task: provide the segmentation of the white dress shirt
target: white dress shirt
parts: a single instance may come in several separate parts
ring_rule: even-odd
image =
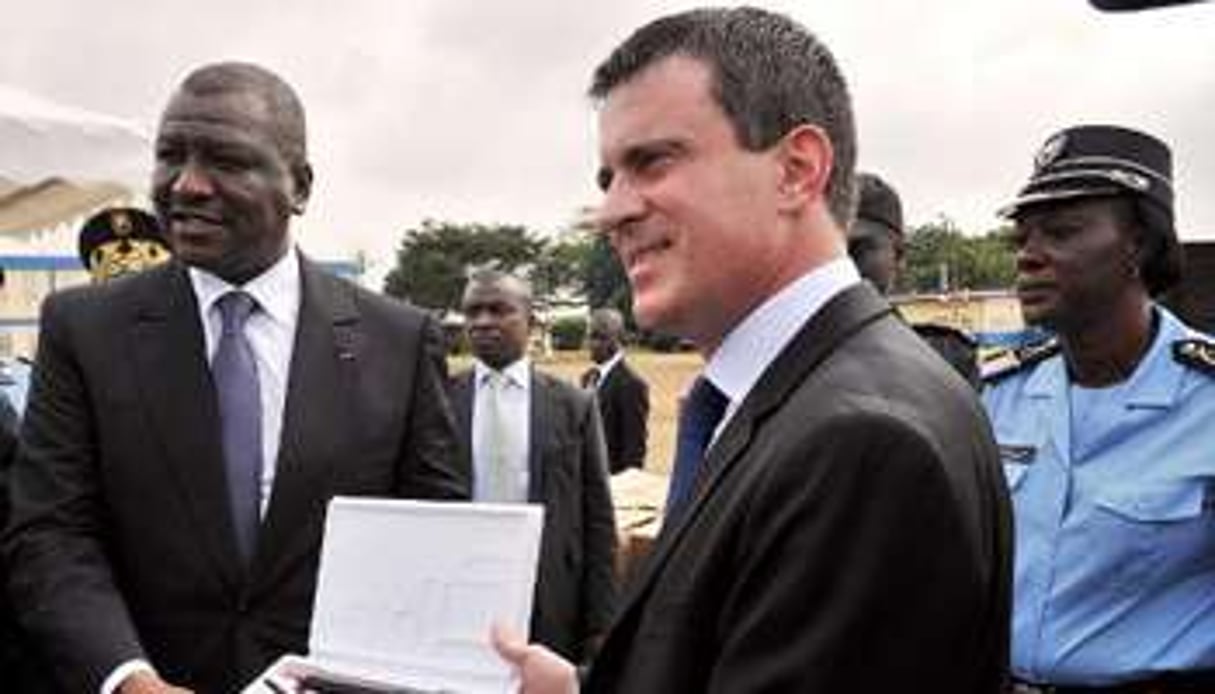
[[[724,428],[771,363],[809,320],[834,296],[862,280],[852,260],[845,256],[829,262],[808,272],[763,302],[730,331],[711,357],[704,370],[704,376],[729,398],[727,410],[714,434],[714,439]]]
[[[190,280],[198,302],[199,315],[203,328],[208,364],[214,359],[222,329],[222,318],[216,303],[222,295],[238,289],[252,296],[259,306],[245,324],[245,334],[253,352],[257,366],[262,416],[262,440],[261,513],[264,517],[271,495],[280,443],[287,390],[287,384],[299,313],[301,292],[298,255],[293,247],[274,265],[242,286],[237,287],[212,274],[193,267],[189,269]]]
[[[501,413],[504,418],[503,429],[509,437],[505,461],[511,471],[511,477],[515,482],[510,490],[508,501],[526,502],[528,498],[529,474],[531,365],[527,358],[523,358],[496,372],[505,378],[502,394]],[[491,497],[491,465],[495,464],[495,433],[485,414],[490,406],[490,399],[493,395],[488,379],[495,371],[478,360],[474,366],[474,403],[472,413],[473,501],[484,501]]]
[[[298,253],[293,246],[279,261],[241,287],[237,287],[210,273],[194,267],[187,269],[197,302],[205,339],[206,355],[209,363],[214,358],[222,328],[222,320],[216,302],[222,295],[237,289],[243,290],[256,300],[258,308],[249,318],[245,326],[245,332],[257,365],[262,415],[262,436],[263,458],[260,512],[264,518],[273,485],[282,428],[288,378],[301,300],[301,285]],[[112,694],[128,676],[141,671],[155,671],[150,664],[142,660],[126,661],[113,670],[102,684],[101,694]]]
[[[598,389],[613,369],[620,363],[624,356],[623,350],[618,349],[611,357],[601,364],[597,364],[592,367],[597,372],[597,378],[594,388]]]

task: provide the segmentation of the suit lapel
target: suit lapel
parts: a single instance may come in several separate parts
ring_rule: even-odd
[[[271,499],[263,522],[254,564],[258,576],[272,576],[276,562],[289,560],[283,554],[296,530],[313,520],[327,501],[327,482],[331,464],[357,451],[349,437],[358,430],[357,423],[346,421],[351,416],[356,370],[366,348],[360,330],[358,313],[348,288],[325,274],[305,258],[301,257],[301,302],[289,372],[279,451]]]
[[[531,503],[543,503],[545,489],[548,487],[545,477],[547,470],[543,463],[543,453],[547,442],[545,438],[550,429],[544,424],[551,421],[549,412],[550,390],[544,375],[535,370],[533,365],[531,373],[528,459],[529,465],[528,498]]]
[[[201,549],[213,558],[220,573],[233,585],[239,582],[241,565],[235,544],[223,467],[217,402],[205,354],[205,338],[199,320],[197,302],[184,266],[172,263],[165,267],[150,271],[156,273],[145,286],[148,290],[141,298],[132,327],[132,346],[140,389],[152,427],[149,435],[158,438],[165,452],[164,458],[178,482],[183,505],[194,522]]]
[[[673,551],[701,511],[745,453],[757,428],[768,415],[782,404],[794,389],[800,386],[810,372],[848,338],[866,325],[891,313],[893,309],[866,283],[860,283],[838,294],[810,319],[768,367],[710,449],[699,473],[694,495],[687,509],[672,527],[663,527],[650,560],[645,562],[643,571],[624,598],[616,620],[620,622],[641,605]]]

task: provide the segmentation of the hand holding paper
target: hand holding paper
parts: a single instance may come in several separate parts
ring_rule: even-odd
[[[274,687],[293,693],[302,673],[355,682],[374,691],[456,692],[460,694],[512,694],[516,690],[515,673],[495,652],[489,641],[491,625],[503,622],[519,633],[526,632],[530,618],[544,509],[535,505],[428,502],[338,497],[331,502],[327,518],[307,658],[287,656],[245,690],[246,694],[279,694]]]
[[[538,644],[528,644],[522,636],[508,627],[495,623],[492,633],[492,640],[494,647],[502,658],[513,665],[517,671],[520,682],[519,694],[577,694],[579,690],[575,667],[548,649]]]

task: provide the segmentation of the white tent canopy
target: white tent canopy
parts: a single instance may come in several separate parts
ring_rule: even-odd
[[[103,206],[135,199],[146,185],[151,159],[149,138],[144,129],[132,121],[54,102],[14,87],[0,84],[0,234],[32,232],[67,223]]]

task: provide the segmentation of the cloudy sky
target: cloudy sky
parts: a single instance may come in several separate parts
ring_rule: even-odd
[[[596,202],[594,116],[583,95],[590,70],[630,29],[658,15],[693,4],[666,0],[216,0],[184,2],[177,0],[40,0],[8,5],[0,51],[0,81],[69,104],[134,120],[151,132],[169,93],[190,67],[221,59],[253,60],[273,68],[297,87],[308,111],[317,189],[298,234],[304,247],[322,255],[349,255],[360,249],[385,262],[404,230],[426,219],[522,223],[547,234],[568,226],[579,207]],[[793,14],[831,45],[850,80],[859,117],[862,167],[883,173],[901,192],[912,224],[947,214],[968,230],[982,231],[998,224],[991,213],[1026,177],[1035,148],[1056,128],[1079,122],[1110,122],[1146,128],[1173,144],[1182,238],[1215,237],[1215,2],[1131,15],[1101,14],[1080,0],[803,0],[761,3]]]

